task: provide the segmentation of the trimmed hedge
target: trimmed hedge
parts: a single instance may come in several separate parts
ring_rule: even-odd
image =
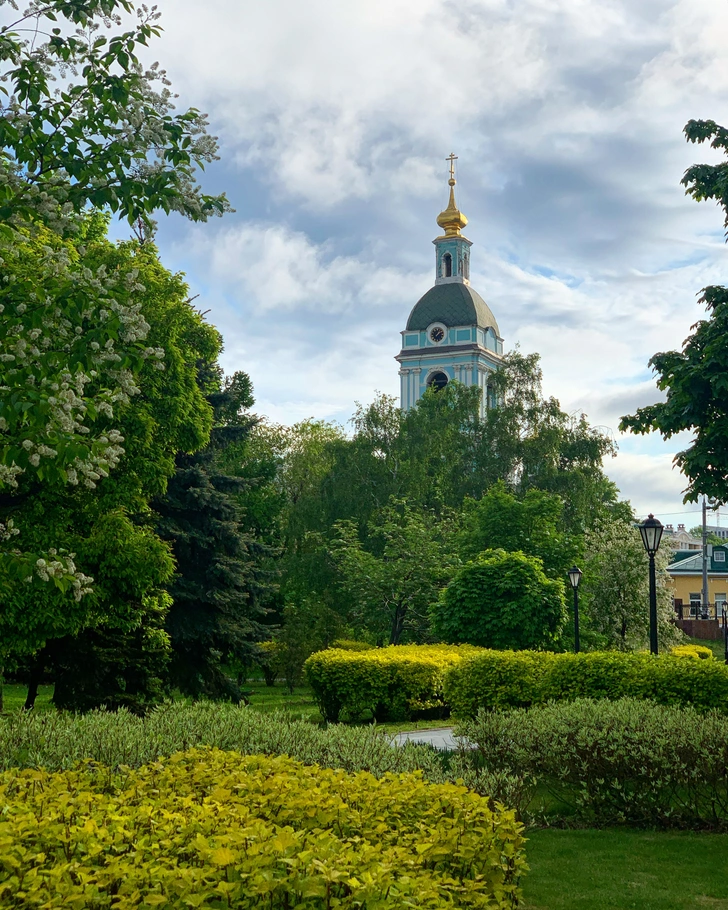
[[[517,908],[520,876],[525,871],[524,836],[513,814],[457,784],[428,784],[418,775],[389,775],[382,779],[303,765],[288,758],[246,757],[231,752],[192,750],[136,770],[124,769],[116,773],[100,765],[55,774],[44,771],[4,772],[0,777],[0,845],[0,902],[4,908],[117,908],[154,907],[163,910],[186,907],[289,908],[452,908]]]
[[[672,656],[699,659],[705,659],[710,660],[714,659],[713,652],[709,647],[695,644],[683,644],[672,647],[669,652]]]
[[[429,646],[405,645],[377,649],[361,652],[333,649],[318,652],[310,656],[304,666],[307,679],[312,688],[321,713],[328,722],[337,722],[344,712],[350,719],[356,719],[370,711],[376,720],[407,718],[420,711],[448,711],[442,694],[445,672],[458,663],[467,655],[476,653],[478,649],[468,646],[433,645]]]
[[[701,710],[715,708],[728,713],[728,666],[713,660],[699,660],[669,655],[657,657],[644,653],[603,652],[565,653],[484,650],[467,657],[449,669],[444,681],[444,697],[456,717],[473,717],[482,709],[525,707],[555,701],[594,698],[618,699],[625,697],[646,698],[665,705],[692,705]]]
[[[664,826],[728,828],[728,717],[716,711],[701,712],[696,709],[657,705],[643,699],[602,700],[583,699],[503,712],[481,711],[476,718],[461,723],[455,732],[468,739],[469,748],[463,748],[452,762],[449,773],[477,791],[507,802],[524,816],[555,822],[572,821],[602,825],[621,823]]]

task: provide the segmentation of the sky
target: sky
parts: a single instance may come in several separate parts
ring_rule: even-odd
[[[697,506],[681,504],[685,479],[672,467],[672,456],[690,440],[620,435],[619,418],[659,398],[648,362],[655,352],[679,348],[703,312],[696,299],[702,286],[724,283],[728,262],[720,209],[686,197],[679,181],[688,165],[720,160],[709,148],[687,145],[681,130],[689,119],[709,118],[728,125],[728,4],[723,0],[317,0],[206,0],[158,0],[164,34],[151,48],[179,95],[178,106],[205,110],[220,144],[220,158],[201,178],[207,191],[225,190],[236,212],[199,226],[177,217],[161,220],[158,241],[165,265],[184,272],[200,306],[225,337],[224,368],[249,372],[256,390],[256,411],[284,424],[310,417],[347,422],[357,402],[368,403],[377,391],[399,395],[396,356],[409,311],[434,281],[435,218],[447,201],[447,154],[458,154],[457,202],[470,221],[465,233],[472,242],[471,281],[495,314],[507,347],[541,354],[545,393],[613,435],[620,452],[605,468],[640,516],[652,512],[664,521],[697,524]]]

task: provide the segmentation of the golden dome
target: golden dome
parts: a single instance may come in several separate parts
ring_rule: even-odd
[[[451,171],[451,176],[448,182],[450,187],[450,193],[449,202],[447,208],[440,213],[437,219],[437,223],[444,231],[446,237],[460,236],[461,230],[467,225],[468,221],[465,215],[459,211],[456,204],[454,194],[454,188],[456,181]]]

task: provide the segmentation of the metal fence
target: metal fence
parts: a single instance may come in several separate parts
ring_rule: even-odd
[[[693,619],[718,621],[719,625],[723,626],[724,622],[724,616],[727,606],[725,602],[721,601],[704,605],[696,602],[686,604],[680,601],[675,601],[674,607],[677,618],[681,620]]]

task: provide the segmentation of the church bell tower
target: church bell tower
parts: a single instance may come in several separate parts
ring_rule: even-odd
[[[456,184],[454,166],[457,157],[452,153],[448,159],[450,167],[448,206],[438,215],[437,222],[443,233],[434,240],[436,259],[435,285],[419,300],[411,312],[402,336],[402,349],[395,359],[400,363],[401,393],[401,407],[406,410],[413,406],[428,387],[441,388],[454,380],[469,386],[476,385],[481,391],[481,417],[494,402],[494,394],[489,383],[489,376],[499,365],[503,351],[503,342],[493,313],[480,295],[470,287],[470,251],[472,244],[461,232],[468,222],[456,205],[454,190]]]

